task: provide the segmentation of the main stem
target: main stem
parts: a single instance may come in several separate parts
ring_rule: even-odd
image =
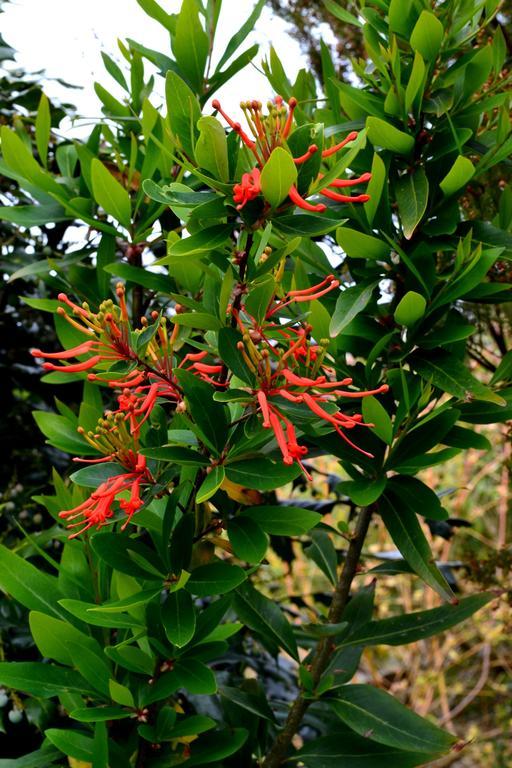
[[[361,509],[358,517],[354,534],[350,542],[344,564],[332,598],[327,620],[329,624],[339,623],[348,600],[353,579],[357,571],[363,544],[367,534],[372,514],[372,507],[366,507]],[[287,754],[290,745],[294,736],[298,731],[306,711],[313,700],[305,698],[301,691],[292,705],[285,723],[265,758],[261,768],[279,768]],[[319,642],[312,661],[310,670],[314,688],[319,682],[321,677],[327,666],[333,650],[332,641],[328,638],[322,638]]]

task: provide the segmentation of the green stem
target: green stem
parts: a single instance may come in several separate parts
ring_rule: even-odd
[[[342,570],[332,598],[327,621],[330,625],[339,623],[348,600],[352,583],[357,572],[362,548],[367,534],[373,511],[373,507],[366,507],[361,509],[356,524],[356,528],[350,543]],[[305,699],[304,693],[301,691],[292,705],[285,723],[266,756],[261,768],[279,768],[286,756],[294,735],[298,732],[304,716],[313,699]],[[313,687],[317,686],[323,673],[327,667],[334,648],[330,638],[322,638],[319,642],[312,660],[310,672],[312,677]]]

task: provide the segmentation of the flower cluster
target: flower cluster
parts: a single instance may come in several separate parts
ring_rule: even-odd
[[[342,412],[336,403],[339,398],[354,399],[384,393],[388,390],[388,385],[384,384],[374,389],[365,391],[355,391],[347,389],[352,383],[351,377],[337,381],[333,371],[326,361],[326,347],[311,341],[311,326],[284,326],[273,321],[274,315],[293,302],[309,302],[338,287],[339,283],[331,274],[320,283],[307,289],[290,291],[281,299],[273,298],[268,306],[263,323],[258,323],[243,309],[235,315],[243,340],[238,343],[238,348],[246,364],[257,380],[257,386],[251,390],[254,405],[263,418],[262,427],[272,430],[285,464],[298,463],[307,478],[312,479],[302,460],[308,452],[306,446],[299,444],[294,424],[284,411],[287,403],[304,406],[312,416],[330,425],[345,442],[367,456],[372,456],[359,447],[345,434],[356,427],[372,427],[373,424],[364,423],[361,414],[347,414]]]
[[[213,100],[212,105],[224,118],[228,124],[238,135],[246,148],[250,150],[256,162],[256,166],[249,172],[243,174],[240,183],[234,184],[233,197],[237,210],[241,210],[247,203],[260,195],[262,191],[260,178],[261,172],[274,149],[285,145],[292,129],[294,112],[297,106],[297,99],[291,98],[288,102],[288,108],[284,106],[282,97],[277,96],[274,101],[268,103],[268,114],[263,114],[261,101],[242,102],[240,106],[244,113],[249,130],[253,138],[223,110],[218,100]],[[337,190],[354,186],[368,182],[371,178],[371,173],[365,173],[358,177],[350,179],[336,179],[328,182],[327,186],[319,190],[319,194],[336,202],[364,203],[369,200],[368,194],[350,195],[341,193]],[[292,185],[287,193],[291,202],[302,209],[312,212],[324,212],[327,206],[323,203],[312,204],[301,196],[296,186]],[[325,159],[335,154],[349,143],[357,138],[357,132],[350,132],[345,139],[321,152],[321,157]],[[293,158],[295,165],[302,165],[312,158],[319,150],[317,144],[311,144],[303,155]],[[323,179],[323,174],[318,173],[318,180]]]
[[[167,320],[155,312],[152,316],[155,325],[150,327],[146,318],[141,319],[142,328],[131,331],[125,299],[124,285],[118,284],[116,289],[119,305],[109,300],[102,303],[97,313],[92,312],[87,304],[77,305],[61,292],[57,298],[72,311],[70,315],[62,306],[57,310],[73,327],[87,336],[88,340],[70,349],[52,353],[33,348],[32,355],[45,360],[43,366],[44,370],[71,373],[89,371],[87,379],[104,383],[121,391],[119,398],[119,411],[130,424],[132,434],[137,436],[143,423],[147,420],[158,398],[177,403],[182,402],[182,394],[174,370],[184,368],[208,383],[216,383],[212,377],[221,372],[222,366],[203,362],[208,355],[207,351],[186,354],[179,363],[174,352],[179,326],[175,325],[172,333],[168,333]],[[129,364],[129,372],[121,373],[111,369],[112,364],[121,361]],[[67,361],[82,356],[87,356],[85,360],[75,363]],[[144,341],[143,333],[148,333],[148,341]],[[57,366],[53,360],[63,363]]]

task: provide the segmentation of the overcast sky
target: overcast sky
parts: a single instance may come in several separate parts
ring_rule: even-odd
[[[58,83],[49,81],[45,89],[49,96],[72,101],[81,115],[94,118],[101,115],[99,102],[93,89],[93,84],[96,79],[116,96],[122,97],[122,92],[104,69],[100,54],[102,50],[108,53],[122,65],[124,61],[117,46],[117,39],[132,38],[150,48],[170,53],[169,37],[164,28],[145,14],[135,0],[13,0],[2,7],[6,10],[0,16],[2,34],[8,43],[16,49],[18,64],[30,72],[44,69],[48,78],[62,78],[73,84],[81,86],[82,90],[65,91]],[[265,8],[260,20],[240,51],[257,41],[261,48],[255,59],[257,66],[268,52],[271,43],[275,45],[292,81],[301,65],[299,45],[286,34],[286,24]],[[273,95],[264,77],[256,68],[250,65],[216,94],[229,109],[236,112],[241,99],[256,98],[264,101]],[[252,0],[224,0],[219,24],[215,50],[219,59],[227,42],[249,15],[253,6]],[[174,12],[180,8],[180,0],[159,0],[166,12]],[[157,93],[162,94],[161,83]]]

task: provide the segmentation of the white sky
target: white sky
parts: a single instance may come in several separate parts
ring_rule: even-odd
[[[108,53],[124,68],[125,62],[117,47],[117,39],[131,38],[144,45],[172,56],[168,33],[155,21],[146,15],[135,0],[13,0],[3,6],[4,11],[0,16],[2,34],[8,44],[17,50],[17,64],[30,72],[44,69],[47,78],[62,78],[72,84],[82,86],[82,90],[66,90],[56,82],[48,81],[45,89],[49,96],[75,103],[79,114],[91,118],[101,116],[100,104],[93,89],[93,82],[97,80],[119,98],[124,93],[105,70],[100,54],[102,50]],[[286,24],[265,8],[255,28],[241,47],[239,53],[254,43],[260,43],[260,49],[254,61],[258,65],[269,50],[270,44],[275,46],[292,82],[302,63],[299,45],[286,34]],[[237,114],[239,101],[254,97],[264,101],[273,95],[263,75],[250,65],[215,94],[230,112]],[[253,0],[224,0],[218,28],[215,51],[218,59],[228,41],[249,15],[253,6]],[[169,14],[179,9],[181,0],[160,0],[160,4]],[[157,97],[151,100],[156,105],[163,92],[161,78],[157,78]],[[69,131],[70,125],[61,125],[62,130]],[[147,64],[147,71],[152,72],[151,65]],[[76,126],[71,132],[77,134]]]

